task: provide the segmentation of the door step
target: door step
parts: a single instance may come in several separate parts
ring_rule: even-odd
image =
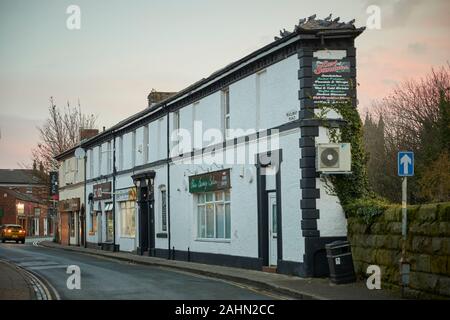
[[[263,266],[262,269],[263,272],[273,273],[277,273],[277,267],[275,266]]]

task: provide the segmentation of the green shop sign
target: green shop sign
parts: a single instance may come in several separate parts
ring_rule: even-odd
[[[217,171],[189,177],[189,193],[197,193],[228,189],[230,188],[230,168],[225,170]]]

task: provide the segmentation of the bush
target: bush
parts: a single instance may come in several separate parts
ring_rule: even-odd
[[[375,218],[382,215],[386,210],[390,204],[383,199],[377,198],[359,198],[344,205],[344,210],[348,218],[349,217],[354,217],[359,218],[363,221],[368,225],[372,224]]]

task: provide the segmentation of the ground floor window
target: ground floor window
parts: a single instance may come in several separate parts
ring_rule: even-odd
[[[106,241],[111,242],[109,241],[113,241],[114,228],[113,217],[113,212],[111,211],[107,211],[105,212],[106,216]]]
[[[70,218],[69,225],[70,233],[70,237],[75,237],[75,215],[77,215],[73,212],[70,212]]]
[[[231,229],[230,194],[229,189],[225,191],[209,192],[197,194],[198,234],[198,238],[231,239]]]
[[[97,211],[93,211],[91,215],[91,228],[90,232],[94,234],[97,232],[97,223],[98,215]]]
[[[136,226],[135,217],[135,201],[124,201],[120,203],[121,228],[121,236],[128,237],[135,237]]]
[[[161,231],[166,232],[167,230],[167,219],[166,200],[166,189],[164,188],[165,189],[161,189],[160,193],[161,199]]]

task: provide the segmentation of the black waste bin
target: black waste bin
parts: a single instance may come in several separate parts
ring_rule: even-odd
[[[342,284],[346,283],[355,282],[356,280],[353,263],[350,243],[347,241],[336,241],[325,245],[329,267],[330,273],[330,279],[333,283],[338,284]]]

